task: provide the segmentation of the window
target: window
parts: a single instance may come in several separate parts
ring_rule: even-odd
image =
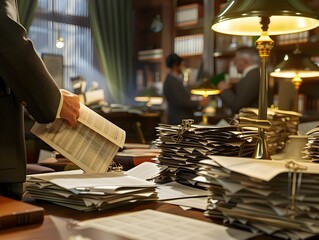
[[[40,55],[45,54],[55,54],[63,56],[63,80],[65,89],[72,90],[71,78],[80,75],[87,81],[87,88],[90,88],[93,81],[99,82],[99,88],[106,90],[106,85],[104,77],[99,68],[97,53],[94,47],[91,32],[88,15],[88,0],[39,0],[37,9],[31,26],[29,30],[28,36],[33,42],[36,49]],[[63,48],[56,48],[56,41],[59,36],[63,37],[65,44]]]

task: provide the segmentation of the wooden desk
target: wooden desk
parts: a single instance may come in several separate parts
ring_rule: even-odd
[[[55,226],[51,220],[47,215],[52,215],[60,217],[76,219],[77,220],[86,220],[100,217],[104,217],[122,213],[127,212],[137,211],[147,209],[151,209],[174,214],[200,220],[221,224],[221,221],[213,220],[204,216],[202,211],[192,210],[188,210],[186,211],[177,206],[169,204],[157,202],[153,202],[137,203],[116,209],[99,212],[82,212],[42,201],[27,201],[35,205],[41,206],[45,209],[46,215],[43,223],[41,224],[27,226],[14,228],[9,229],[0,231],[0,239],[21,240],[62,240],[59,235],[57,230]],[[253,239],[257,240],[263,240],[278,239],[272,237],[263,235]]]

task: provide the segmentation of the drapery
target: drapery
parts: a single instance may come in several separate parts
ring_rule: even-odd
[[[35,11],[37,6],[38,0],[17,0],[19,13],[20,19],[20,23],[28,30],[31,25],[34,15]]]
[[[92,32],[94,40],[98,53],[101,67],[106,77],[109,100],[112,103],[119,103],[126,104],[130,102],[135,94],[136,89],[133,71],[133,39],[132,28],[133,24],[132,5],[132,0],[89,0],[89,15]]]

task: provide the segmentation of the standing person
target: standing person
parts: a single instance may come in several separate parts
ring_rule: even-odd
[[[239,81],[234,81],[226,82],[216,78],[216,81],[212,80],[213,83],[218,87],[221,92],[220,96],[227,106],[231,109],[233,114],[236,114],[241,108],[246,107],[258,107],[259,90],[260,78],[259,63],[260,59],[257,49],[252,47],[242,47],[237,49],[234,61],[234,63],[237,69],[238,73],[241,73],[242,75]]]
[[[66,120],[69,124],[74,125],[79,117],[79,97],[65,90],[60,91],[45,67],[42,61],[34,49],[31,41],[26,36],[26,31],[19,23],[19,19],[18,12],[15,0],[2,0],[0,3],[0,107],[1,111],[0,126],[0,195],[17,199],[21,199],[23,192],[23,183],[26,177],[26,154],[24,134],[23,109],[24,106],[38,123],[49,123],[54,121],[58,117]]]
[[[204,106],[207,101],[200,102],[191,100],[191,96],[188,90],[184,87],[183,82],[183,61],[181,57],[176,54],[170,54],[166,59],[166,65],[169,69],[169,72],[165,80],[163,88],[163,93],[168,105],[168,124],[180,124],[183,119],[193,119],[193,113],[195,109],[199,106]]]

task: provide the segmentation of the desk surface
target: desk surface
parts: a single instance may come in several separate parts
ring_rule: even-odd
[[[109,216],[121,213],[128,212],[137,211],[147,209],[151,209],[183,216],[210,222],[222,223],[211,219],[204,216],[202,211],[192,210],[188,210],[186,211],[177,206],[169,204],[158,202],[151,202],[137,203],[116,209],[98,212],[82,212],[46,202],[42,201],[37,201],[27,200],[31,203],[42,207],[45,209],[46,215],[42,224],[33,225],[14,228],[9,229],[0,231],[0,239],[21,240],[59,240],[61,239],[55,226],[51,220],[47,215],[52,215],[65,218],[70,218],[78,220],[86,220],[94,218],[103,217]],[[276,239],[269,236],[260,236],[255,239],[262,240]]]

